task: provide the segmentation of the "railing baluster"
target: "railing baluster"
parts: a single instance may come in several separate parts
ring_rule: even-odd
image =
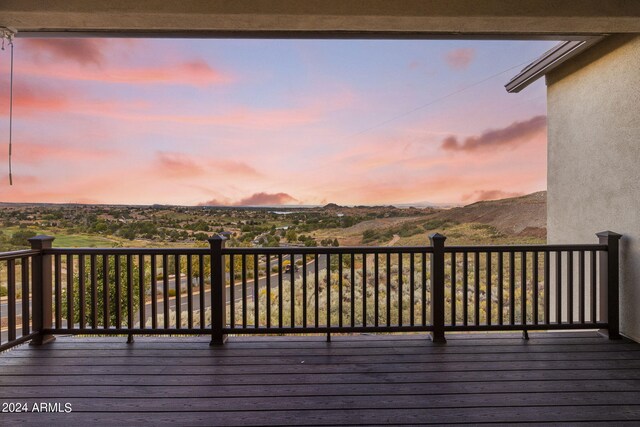
[[[15,259],[7,259],[7,288],[8,293],[7,298],[7,302],[8,308],[7,312],[8,320],[8,341],[14,341],[16,337],[16,282]]]
[[[73,273],[73,256],[69,254],[66,257],[66,282],[67,304],[67,329],[74,329],[74,304]]]
[[[363,254],[362,263],[362,298],[363,320],[363,326],[366,327],[367,325],[367,271],[366,258],[366,254]]]
[[[127,296],[128,304],[127,308],[128,326],[129,329],[133,329],[135,327],[134,322],[134,291],[133,268],[133,258],[132,254],[127,254],[126,258],[127,268],[126,272],[127,282]]]
[[[480,324],[480,252],[475,252],[474,257],[474,324],[479,327]]]
[[[270,255],[266,253],[266,322],[267,328],[271,328],[271,264]]]
[[[315,304],[314,321],[316,329],[319,327],[319,313],[320,309],[319,304],[319,256],[316,252],[314,255],[314,286],[315,299],[314,297]]]
[[[79,296],[79,328],[84,329],[86,325],[85,319],[86,311],[85,279],[85,255],[78,255],[78,280],[79,290],[78,288]]]
[[[290,256],[291,263],[290,276],[290,313],[291,311],[290,320],[290,324],[291,328],[295,328],[295,271],[296,267],[295,262],[295,254],[291,253]]]
[[[241,261],[242,267],[241,271],[242,289],[241,298],[242,296],[242,328],[245,329],[247,328],[247,280],[246,259],[246,254],[242,254]]]
[[[342,252],[338,256],[338,326],[341,327],[343,326],[343,267],[343,263]]]
[[[410,253],[410,283],[409,282],[410,288],[410,311],[409,315],[410,319],[410,327],[415,325],[414,317],[415,313],[414,314],[415,294],[415,284],[414,273],[415,269],[414,254]]]
[[[497,252],[498,260],[498,308],[497,306],[498,314],[498,323],[501,327],[504,323],[504,254],[501,250]]]
[[[22,306],[22,336],[30,335],[30,302],[31,298],[30,291],[30,269],[29,267],[30,257],[23,257],[21,261]]]
[[[199,295],[199,303],[200,311],[199,309],[200,319],[200,329],[205,329],[207,325],[206,324],[206,302],[205,293],[206,293],[204,265],[204,255],[198,255],[198,267]],[[210,289],[210,294],[212,293],[212,289]]]
[[[422,304],[421,308],[422,312],[421,311],[422,317],[422,325],[425,326],[427,325],[427,314],[426,310],[427,304],[427,274],[426,276],[427,269],[426,252],[421,252],[421,264],[422,268],[421,277],[422,294],[421,296]],[[377,288],[376,293],[377,295]]]
[[[144,255],[140,254],[138,256],[138,268],[139,298],[139,314],[140,328],[145,330],[146,324],[146,298],[145,275],[145,270]]]
[[[97,267],[97,257],[94,253],[90,257],[90,267],[91,289],[91,317],[92,319],[91,324],[92,328],[97,329],[98,327],[98,290]]]
[[[328,330],[331,326],[331,257],[328,252],[326,256],[327,260],[327,266],[326,299],[326,311],[327,315],[326,324]],[[329,334],[327,337],[328,341],[331,338]]]
[[[157,259],[154,253],[151,257],[150,263],[151,293],[151,303],[152,301],[151,310],[152,320],[151,324],[153,329],[157,329],[158,302],[157,299]],[[200,271],[202,272],[202,267]],[[202,287],[202,281],[201,284]]]
[[[533,287],[532,291],[533,307],[533,321],[534,325],[538,325],[539,321],[539,303],[538,299],[539,289],[539,255],[536,250],[533,254],[533,263],[532,267],[533,277]]]
[[[544,253],[544,320],[546,325],[551,324],[550,313],[551,313],[550,300],[550,251],[546,250]]]
[[[282,253],[279,253],[278,256],[278,327],[281,328],[283,327],[283,273],[282,269],[283,265],[283,260]]]
[[[351,282],[350,289],[350,307],[351,311],[350,312],[351,326],[355,328],[355,301],[356,297],[355,288],[355,256],[352,252],[350,260],[351,260],[350,273],[350,284]],[[363,254],[363,258],[366,258],[366,254]]]
[[[121,260],[119,255],[115,255],[115,298],[116,302],[115,327],[117,328],[121,328],[122,304],[121,273]]]
[[[62,274],[62,269],[61,256],[57,253],[54,257],[54,271],[55,303],[55,325],[56,329],[62,329]]]
[[[230,299],[229,303],[230,309],[230,328],[235,328],[236,324],[236,319],[235,296],[235,289],[236,285],[235,278],[235,258],[234,254],[229,255],[230,274],[229,272],[230,282],[230,288],[229,286],[230,294]]]
[[[103,262],[102,263],[103,301],[103,325],[104,329],[108,329],[110,326],[110,304],[109,283],[108,276],[109,262],[108,255],[103,255],[102,258]]]
[[[526,252],[522,251],[521,254],[521,324],[526,326],[527,322],[527,270],[527,261]]]
[[[491,251],[487,251],[486,254],[486,325],[492,325],[492,257],[493,255]]]
[[[559,324],[563,323],[562,320],[562,260],[562,251],[556,251],[556,323]]]
[[[579,323],[584,325],[585,321],[585,251],[579,251],[579,299]]]
[[[379,326],[379,315],[380,317],[379,308],[379,256],[378,252],[373,254],[374,260],[374,311],[375,315],[374,322],[374,326],[377,327]]]
[[[254,268],[254,278],[253,282],[254,292],[254,327],[257,328],[259,327],[259,271],[258,267],[259,267],[258,255],[254,254],[253,258]]]
[[[175,299],[176,323],[175,325],[176,329],[181,329],[182,319],[181,311],[182,313],[181,292],[181,277],[180,254],[174,254],[174,279]]]
[[[591,296],[590,294],[591,315],[591,319],[592,323],[597,323],[598,319],[597,310],[597,264],[596,251],[594,250],[590,252],[590,258],[591,262],[590,265],[591,273],[590,284],[590,288]]]
[[[387,327],[391,326],[391,254],[387,252],[386,257],[386,288],[387,292],[386,297],[386,323]]]
[[[515,252],[510,250],[509,255],[509,325],[515,325]]]
[[[192,256],[188,254],[186,257],[187,266],[186,264],[187,288],[187,316],[188,328],[191,329],[193,328],[193,292],[192,261]]]
[[[398,252],[398,326],[403,326],[403,254]]]
[[[457,264],[457,255],[454,250],[451,254],[451,317],[451,325],[455,326],[457,322],[456,316],[457,316],[456,310],[457,300],[457,280],[456,276]],[[425,268],[425,264],[423,261],[423,271]],[[427,303],[423,298],[423,304]]]
[[[170,312],[169,289],[169,274],[168,255],[164,253],[162,257],[163,269],[163,300],[164,328],[169,330],[170,326]]]
[[[567,319],[569,324],[573,324],[574,308],[574,283],[573,285],[574,278],[574,274],[573,270],[574,264],[573,255],[573,251],[568,251],[567,254]]]
[[[465,250],[463,253],[463,325],[466,326],[468,325],[468,306],[469,302],[468,289],[468,254]]]
[[[303,316],[302,318],[303,322],[302,326],[305,328],[307,327],[307,285],[308,287],[307,280],[307,255],[303,253],[302,266],[302,284]]]

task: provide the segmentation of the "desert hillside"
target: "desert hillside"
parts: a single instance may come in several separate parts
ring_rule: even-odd
[[[546,191],[542,191],[523,196],[498,200],[477,202],[466,206],[437,212],[430,218],[435,218],[456,223],[478,223],[490,225],[505,234],[538,237],[546,237]]]

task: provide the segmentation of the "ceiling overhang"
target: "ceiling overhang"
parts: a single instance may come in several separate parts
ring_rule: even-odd
[[[19,36],[87,35],[94,36],[229,37],[396,38],[544,38],[569,40],[587,35],[610,33],[640,33],[640,2],[620,0],[581,0],[568,2],[541,0],[514,1],[510,0],[210,0],[46,0],[3,0],[0,4],[0,26],[17,28]]]

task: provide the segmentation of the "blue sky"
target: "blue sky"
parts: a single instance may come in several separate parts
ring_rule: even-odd
[[[539,81],[519,94],[506,94],[505,82],[556,42],[509,41],[251,40],[73,39],[15,39],[14,132],[14,186],[9,187],[6,178],[0,185],[0,201],[59,202],[208,204],[369,204],[418,202],[463,203],[527,193],[546,188],[546,103],[544,81]],[[8,50],[0,54],[0,135],[8,135]]]

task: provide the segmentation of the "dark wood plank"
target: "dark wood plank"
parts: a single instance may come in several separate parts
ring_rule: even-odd
[[[157,425],[167,423],[194,425],[347,425],[485,423],[592,423],[600,421],[605,424],[640,423],[640,345],[627,340],[609,341],[591,332],[553,333],[532,333],[529,341],[520,340],[515,334],[450,334],[447,345],[434,345],[422,335],[379,335],[335,336],[330,344],[316,336],[274,337],[234,337],[224,347],[210,348],[206,337],[141,337],[133,344],[126,344],[123,337],[63,337],[43,347],[20,346],[0,355],[0,401],[71,403],[73,413],[23,414],[2,414],[2,425],[53,424],[79,425],[96,424]]]
[[[493,382],[470,382],[442,383],[435,387],[421,383],[385,384],[378,384],[374,387],[370,384],[290,384],[268,385],[261,384],[239,385],[228,385],[212,384],[204,386],[182,385],[167,387],[163,385],[151,386],[129,385],[125,387],[105,385],[71,386],[66,387],[48,386],[26,386],[14,389],[0,388],[0,398],[34,398],[38,397],[59,398],[106,398],[173,397],[177,398],[204,397],[233,397],[270,396],[277,397],[298,396],[345,395],[380,396],[393,395],[397,396],[408,395],[436,395],[485,394],[488,402],[493,394],[508,393],[597,393],[640,392],[640,386],[636,380],[594,380],[590,381],[529,381],[525,383],[517,381]]]
[[[8,414],[2,419],[12,426],[37,421],[46,421],[50,424],[96,424],[153,425],[163,424],[204,425],[375,425],[387,424],[394,425],[440,425],[454,423],[572,422],[606,421],[611,422],[640,420],[640,406],[632,405],[619,405],[614,408],[604,405],[580,407],[560,407],[534,406],[497,408],[497,407],[456,408],[454,415],[451,408],[420,408],[409,411],[404,408],[393,409],[383,408],[365,409],[350,407],[338,411],[314,410],[256,411],[226,411],[214,408],[201,412],[194,411],[190,412],[156,413],[148,411],[143,412],[101,413],[97,412],[87,413],[77,411],[70,414],[57,413],[49,414]]]

